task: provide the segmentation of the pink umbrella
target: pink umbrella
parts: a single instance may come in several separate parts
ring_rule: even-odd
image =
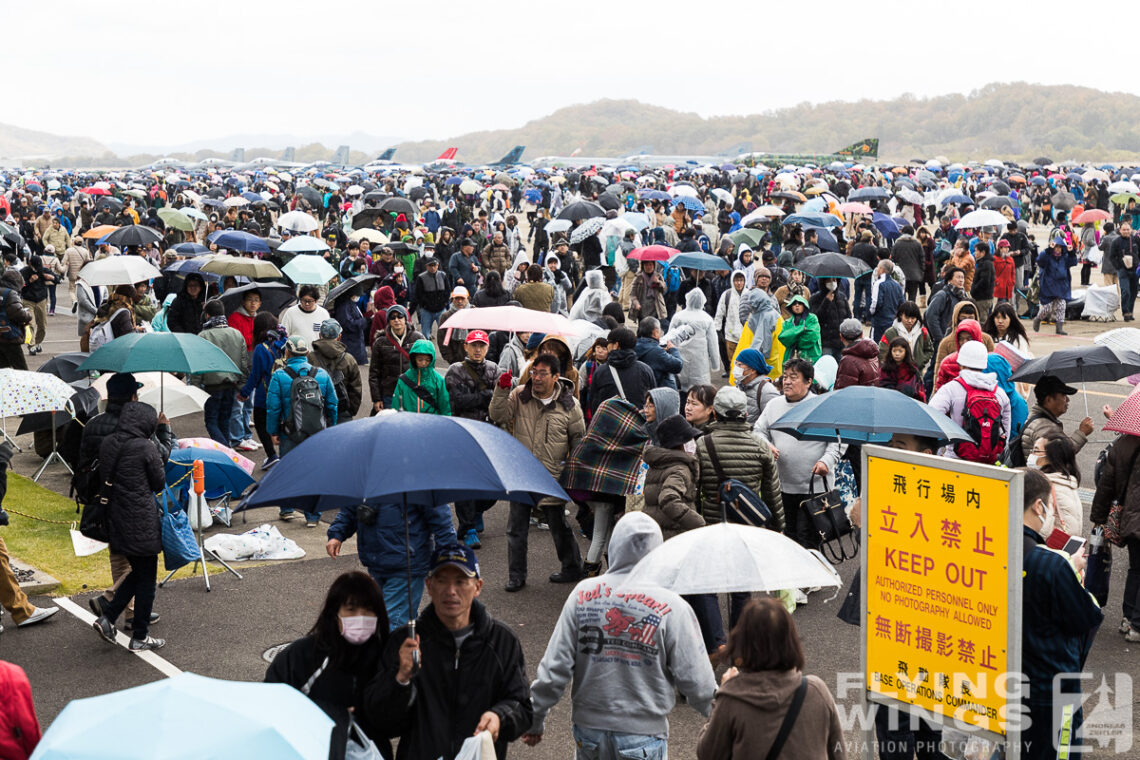
[[[524,332],[534,332],[559,335],[577,335],[578,331],[572,322],[564,316],[515,306],[492,307],[474,308],[459,310],[440,326],[448,331],[443,342],[448,344],[452,329],[479,329],[491,331]]]
[[[857,202],[849,202],[838,205],[837,210],[844,214],[872,214],[873,212],[872,208],[866,204]]]
[[[638,248],[632,251],[626,258],[629,259],[643,261],[658,261],[665,262],[680,252],[676,249],[661,245],[651,245]]]
[[[1112,220],[1112,215],[1106,211],[1099,209],[1090,209],[1083,212],[1072,221],[1077,224],[1086,224]]]
[[[1106,424],[1104,429],[1140,437],[1140,388],[1137,388],[1119,405]]]
[[[229,447],[223,445],[209,438],[186,438],[178,440],[178,448],[203,448],[216,450],[223,453],[248,474],[252,475],[255,463]]]

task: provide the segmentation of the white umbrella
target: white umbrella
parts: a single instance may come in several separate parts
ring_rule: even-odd
[[[1083,180],[1086,182],[1097,180],[1107,182],[1109,182],[1111,178],[1105,171],[1097,169],[1090,169],[1083,174]]]
[[[10,441],[18,449],[6,432],[6,418],[10,416],[22,416],[40,412],[53,412],[68,409],[69,400],[76,390],[57,376],[47,373],[5,368],[0,370],[0,417],[3,421],[2,436]]]
[[[840,575],[818,552],[809,551],[779,532],[743,525],[721,523],[684,532],[668,540],[639,561],[629,577],[629,584],[645,583],[659,585],[682,595],[708,593],[765,591],[841,585]]]
[[[161,276],[161,272],[143,257],[130,255],[116,255],[88,263],[80,270],[79,277],[92,286],[112,286],[136,283]]]
[[[248,205],[249,201],[245,198],[240,196],[235,196],[226,199],[223,203],[224,206],[229,207],[238,207]]]
[[[959,229],[989,227],[1004,227],[1010,220],[999,212],[989,209],[978,209],[963,216],[956,227]]]
[[[776,206],[766,205],[758,208],[751,212],[741,219],[741,226],[747,226],[755,222],[764,222],[769,221],[773,218],[783,216],[785,212]]]
[[[676,184],[669,188],[668,192],[677,197],[686,196],[697,197],[699,193],[696,188],[689,184]]]
[[[545,230],[548,234],[569,230],[571,226],[571,221],[567,219],[554,219],[547,223]]]
[[[204,405],[211,395],[196,386],[180,385],[179,386],[155,387],[141,389],[138,395],[139,401],[165,413],[168,418],[174,418],[187,415],[202,413]]]
[[[1140,194],[1140,188],[1133,182],[1125,180],[1112,183],[1107,188],[1108,192],[1115,194],[1124,193]]]
[[[722,188],[715,188],[710,191],[715,197],[723,201],[731,207],[734,203],[734,198],[730,192]]]
[[[337,272],[324,258],[313,255],[299,255],[283,266],[282,272],[297,284],[304,284],[323,285],[337,276]]]
[[[278,248],[278,252],[303,253],[322,252],[330,250],[329,245],[319,238],[314,237],[307,235],[303,235],[290,238]]]
[[[347,237],[351,241],[358,241],[361,239],[366,239],[373,243],[385,243],[389,242],[387,236],[377,230],[370,228],[359,229],[354,231]]]
[[[208,221],[207,215],[201,211],[193,207],[185,206],[178,210],[187,216],[200,221]]]
[[[284,214],[277,219],[277,226],[283,229],[295,232],[307,233],[319,229],[319,224],[315,218],[309,214],[303,211],[295,210]]]

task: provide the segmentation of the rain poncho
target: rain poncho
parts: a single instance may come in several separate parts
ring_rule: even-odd
[[[720,369],[720,352],[713,318],[705,311],[706,299],[704,294],[700,289],[694,288],[685,295],[685,308],[675,314],[670,326],[670,332],[681,326],[688,325],[693,329],[693,337],[677,347],[684,365],[678,375],[678,386],[683,392],[695,386],[710,383],[711,373]]]
[[[745,292],[740,301],[739,316],[745,326],[737,351],[749,348],[757,349],[773,369],[769,376],[775,378],[782,373],[784,346],[776,338],[782,328],[782,320],[777,303],[773,297],[759,288],[754,288]]]
[[[779,336],[779,342],[786,346],[785,361],[796,356],[814,364],[822,354],[818,317],[810,312],[807,300],[802,295],[796,295],[789,300],[788,305],[789,311],[794,304],[802,304],[803,312],[798,315],[790,311],[790,317],[784,321]]]
[[[599,268],[585,272],[586,288],[581,292],[570,311],[569,317],[571,320],[580,319],[595,323],[602,323],[603,310],[613,299],[605,286],[603,273]]]

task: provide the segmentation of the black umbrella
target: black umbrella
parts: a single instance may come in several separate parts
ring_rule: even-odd
[[[341,296],[349,293],[361,287],[369,287],[381,278],[377,275],[373,274],[363,274],[349,278],[338,285],[327,294],[324,304],[325,308],[330,310],[334,308],[336,300]]]
[[[378,202],[391,196],[389,193],[381,191],[372,191],[367,193],[362,197],[366,202],[369,201]]]
[[[994,196],[985,199],[981,205],[982,208],[994,210],[998,210],[1003,207],[1007,207],[1014,208],[1015,206],[1013,199],[1007,196]]]
[[[109,209],[118,212],[123,208],[123,202],[116,198],[108,196],[102,196],[96,203],[96,209]]]
[[[1045,157],[1040,157],[1033,159],[1034,165],[1043,166],[1055,163],[1051,158]]]
[[[306,185],[298,189],[296,194],[306,200],[311,206],[318,208],[323,205],[323,196],[318,190],[310,186]]]
[[[600,204],[589,201],[577,201],[566,206],[558,213],[557,218],[575,221],[606,216],[606,211]]]
[[[616,196],[607,192],[602,194],[599,198],[598,203],[602,208],[609,210],[617,210],[621,208],[622,204],[619,198]]]
[[[378,218],[388,217],[390,212],[377,207],[373,208],[365,208],[353,215],[351,222],[353,230],[358,230],[373,226]]]
[[[246,285],[229,289],[219,297],[224,306],[227,315],[232,313],[240,307],[245,293],[254,290],[260,291],[261,301],[261,311],[269,312],[276,315],[297,301],[296,296],[291,286],[282,283],[272,282],[253,282]]]
[[[25,415],[22,419],[16,435],[50,430],[53,422],[56,429],[64,427],[74,419],[71,413],[64,411],[55,412],[39,412]],[[77,418],[81,420],[86,420],[98,413],[98,403],[100,399],[99,390],[93,387],[87,387],[76,392],[69,400]]]
[[[1044,376],[1053,375],[1063,382],[1081,383],[1117,380],[1140,372],[1140,353],[1099,344],[1056,350],[1045,356],[1027,361],[1012,375],[1011,380],[1035,383]],[[1085,397],[1086,417],[1088,413],[1087,393]]]
[[[866,263],[859,259],[841,254],[828,252],[806,257],[792,267],[814,277],[837,278],[848,278],[852,279],[868,273],[872,270]]]
[[[418,252],[418,247],[399,241],[381,244],[380,249],[388,249],[396,253],[403,253]]]
[[[1071,192],[1065,191],[1060,191],[1053,195],[1053,205],[1057,208],[1067,211],[1072,210],[1077,204],[1075,197]]]
[[[1007,196],[1011,191],[1011,187],[1006,182],[998,180],[992,183],[989,187],[994,191]]]
[[[413,201],[430,195],[429,189],[423,186],[419,186],[411,189],[408,194]]]
[[[413,219],[418,216],[418,209],[411,201],[405,198],[395,197],[390,197],[382,201],[378,204],[378,208],[388,212],[403,214],[407,217],[410,223]]]
[[[141,246],[153,243],[160,243],[162,239],[162,234],[150,227],[135,224],[122,227],[111,232],[103,239],[105,243],[119,247],[132,246]]]
[[[37,371],[51,374],[56,376],[68,383],[89,379],[89,373],[78,371],[78,367],[90,354],[82,352],[72,352],[56,355],[43,364]]]

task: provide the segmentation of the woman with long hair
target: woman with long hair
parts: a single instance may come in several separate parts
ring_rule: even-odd
[[[983,332],[991,336],[995,344],[1004,341],[1009,343],[1020,352],[1028,356],[1032,356],[1029,352],[1030,340],[1013,307],[1007,303],[999,303],[993,309],[983,326]]]
[[[876,386],[893,389],[922,402],[926,401],[925,390],[921,374],[912,357],[910,345],[906,337],[897,337],[890,341],[886,354],[880,365],[880,373]]]
[[[1049,480],[1053,486],[1054,500],[1060,518],[1057,522],[1057,527],[1071,535],[1082,535],[1082,524],[1083,514],[1082,503],[1078,490],[1081,480],[1081,474],[1076,459],[1076,450],[1071,440],[1066,435],[1052,434],[1036,439],[1027,459],[1027,466],[1040,470]]]
[[[265,682],[289,684],[301,691],[326,712],[335,723],[331,743],[330,760],[343,758],[348,735],[350,717],[378,746],[383,757],[392,758],[390,742],[374,732],[370,718],[364,710],[364,689],[380,668],[380,660],[389,631],[388,618],[380,588],[372,577],[362,571],[352,571],[339,576],[331,585],[316,621],[306,636],[291,643],[278,653],[266,671]]]

